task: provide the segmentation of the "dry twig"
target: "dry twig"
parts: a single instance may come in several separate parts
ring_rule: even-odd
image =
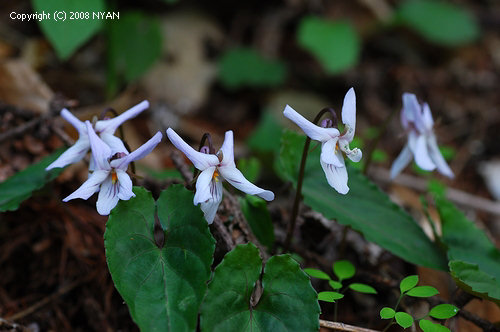
[[[496,202],[461,191],[456,189],[448,188],[446,196],[448,199],[460,205],[479,210],[495,215],[500,216],[500,205]],[[413,176],[405,174],[401,174],[393,180],[390,179],[390,174],[388,170],[378,167],[379,168],[372,167],[368,174],[375,178],[375,180],[386,183],[392,182],[421,192],[426,192],[428,189],[428,184],[426,180]]]
[[[377,332],[379,331],[375,330],[359,327],[346,324],[342,323],[334,322],[323,320],[320,319],[320,326],[323,327],[332,329],[336,331],[357,332]]]

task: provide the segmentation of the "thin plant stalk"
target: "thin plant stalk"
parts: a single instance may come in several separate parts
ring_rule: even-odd
[[[382,125],[380,130],[377,136],[372,140],[367,149],[366,157],[364,165],[362,171],[362,173],[366,175],[367,172],[372,160],[373,156],[373,154],[381,138],[385,133],[387,130],[389,124],[396,113],[398,108],[394,108]]]
[[[311,141],[312,138],[306,137],[299,170],[296,193],[292,210],[292,214],[288,228],[286,238],[284,242],[284,250],[286,253],[289,249],[295,228],[297,216],[298,216],[299,205],[301,200],[301,193],[306,163],[307,158]],[[332,115],[333,124],[336,125],[337,123],[337,117],[334,110],[331,108],[324,108],[318,113],[313,122],[315,125],[319,121],[324,114],[328,112]]]
[[[394,317],[393,317],[386,327],[381,331],[384,332],[388,330],[388,328],[394,324]],[[405,294],[401,294],[394,308],[395,313],[396,311],[398,306]]]

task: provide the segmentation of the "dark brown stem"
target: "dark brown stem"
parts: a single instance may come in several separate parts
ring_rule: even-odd
[[[362,171],[364,175],[366,175],[372,160],[373,154],[381,138],[385,133],[389,124],[394,116],[397,112],[398,108],[394,108],[392,112],[391,112],[389,116],[382,125],[380,131],[373,141],[372,140],[367,149],[366,158]]]
[[[301,193],[305,169],[311,138],[307,137],[304,146],[297,182],[297,188],[291,217],[284,244],[284,252],[289,251],[290,246],[293,235],[295,229],[296,221],[298,214],[299,206],[301,198]],[[324,108],[318,113],[313,122],[315,124],[319,123],[318,122],[325,113],[329,112],[332,116],[334,124],[338,123],[337,122],[337,117],[334,110],[331,108]]]

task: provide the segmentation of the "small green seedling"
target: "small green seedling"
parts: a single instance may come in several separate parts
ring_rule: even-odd
[[[380,310],[380,317],[383,319],[391,319],[388,325],[384,328],[383,332],[387,330],[392,324],[397,324],[405,329],[412,326],[414,321],[418,321],[420,328],[425,332],[451,332],[448,328],[440,324],[432,322],[432,321],[426,318],[431,317],[435,319],[444,320],[452,317],[456,315],[459,309],[451,304],[440,304],[434,307],[423,317],[415,319],[407,313],[402,311],[396,311],[399,305],[404,296],[408,296],[424,298],[433,296],[439,293],[434,287],[428,286],[417,286],[418,282],[418,275],[413,275],[405,278],[400,282],[400,290],[401,294],[394,308],[385,307]]]
[[[358,292],[368,294],[377,294],[377,291],[372,287],[368,285],[360,283],[352,283],[344,287],[343,282],[344,280],[352,278],[355,274],[356,270],[353,264],[346,260],[338,261],[333,264],[333,271],[338,280],[332,280],[328,274],[320,270],[312,268],[303,269],[309,276],[320,279],[327,280],[329,284],[334,291],[324,291],[318,293],[318,300],[335,303],[335,308],[334,319],[337,320],[337,303],[336,301],[344,297],[344,292],[348,289]]]

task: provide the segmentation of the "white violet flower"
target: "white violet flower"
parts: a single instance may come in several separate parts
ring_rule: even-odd
[[[193,202],[196,205],[200,204],[206,220],[210,225],[213,221],[222,198],[223,190],[222,179],[226,180],[234,187],[248,194],[256,195],[268,201],[274,200],[274,193],[270,191],[260,188],[248,181],[236,167],[234,160],[233,143],[233,132],[228,130],[225,134],[225,139],[221,148],[216,154],[210,154],[208,150],[202,148],[202,152],[198,152],[186,143],[173,129],[169,128],[166,134],[175,147],[182,151],[191,161],[197,169],[201,171],[196,182],[196,190]]]
[[[346,93],[344,100],[342,110],[342,121],[345,128],[342,135],[337,128],[328,127],[328,121],[322,121],[325,127],[316,125],[306,119],[287,104],[284,110],[284,116],[296,123],[302,129],[306,135],[312,139],[322,143],[320,161],[328,182],[336,191],[342,194],[347,194],[349,188],[347,184],[348,180],[347,170],[342,152],[346,154],[349,159],[355,162],[359,162],[362,156],[361,150],[357,148],[350,149],[349,144],[354,138],[356,119],[356,99],[353,87]]]
[[[403,107],[401,113],[401,121],[402,125],[408,134],[408,141],[400,154],[394,162],[391,168],[391,178],[395,178],[410,162],[414,156],[417,165],[424,170],[431,171],[437,168],[440,173],[450,178],[454,178],[454,174],[444,159],[439,150],[435,136],[433,132],[433,126],[434,122],[429,105],[426,103],[420,104],[414,94],[408,93],[404,93],[402,98],[403,100]]]
[[[133,118],[149,107],[149,101],[144,101],[115,117],[111,119],[100,120],[95,123],[95,130],[102,140],[110,147],[113,154],[119,152],[127,151],[122,141],[118,137],[114,136],[116,129],[127,120]],[[59,167],[61,168],[73,163],[80,161],[86,154],[90,148],[90,144],[86,125],[65,108],[61,112],[61,116],[65,119],[78,131],[79,137],[75,144],[69,148],[58,158],[46,168],[47,171],[54,168]],[[91,157],[91,164],[90,169],[93,170],[93,161]]]
[[[113,154],[112,150],[102,139],[98,137],[89,121],[86,122],[88,137],[95,168],[87,180],[74,192],[63,200],[65,202],[77,198],[87,199],[99,190],[98,200],[96,205],[98,213],[102,215],[109,215],[110,211],[115,207],[119,200],[128,200],[135,195],[132,190],[132,181],[126,171],[131,162],[142,158],[151,152],[161,140],[162,136],[161,132],[157,132],[150,140],[134,151],[129,154],[125,152],[120,152]]]

